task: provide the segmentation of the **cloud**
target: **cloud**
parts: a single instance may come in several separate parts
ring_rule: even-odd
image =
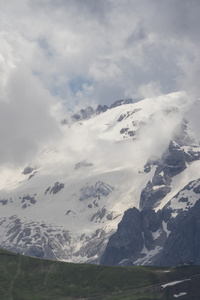
[[[113,90],[117,88],[119,93],[119,97],[136,96],[140,86],[154,81],[159,83],[164,93],[173,91],[179,88],[175,79],[185,71],[178,62],[179,58],[184,56],[188,50],[188,42],[197,48],[198,44],[198,36],[199,20],[197,13],[199,5],[197,0],[191,5],[187,0],[169,1],[166,5],[165,1],[144,1],[140,2],[134,1],[90,1],[48,1],[42,1],[21,1],[18,6],[13,5],[12,11],[7,3],[4,9],[5,15],[11,22],[11,29],[8,33],[13,37],[13,32],[17,32],[27,43],[30,55],[26,55],[26,62],[32,68],[52,94],[56,94],[70,102],[76,103],[76,93],[71,89],[70,82],[75,81],[77,77],[84,79],[82,84],[89,83],[93,87],[94,94],[90,96],[98,102],[104,102],[102,96],[104,88]],[[82,94],[82,101],[89,96]],[[95,94],[96,89],[101,92]],[[24,44],[21,49],[23,54]]]
[[[199,91],[198,77],[200,66],[200,44],[199,33],[200,21],[199,16],[200,2],[196,0],[159,1],[111,0],[94,1],[90,0],[34,0],[22,0],[18,2],[11,0],[2,0],[0,4],[0,103],[1,113],[0,127],[5,129],[6,135],[1,128],[1,137],[5,144],[5,149],[0,150],[1,157],[0,162],[7,161],[23,161],[32,153],[36,153],[42,143],[47,142],[51,136],[59,132],[56,117],[52,115],[52,111],[59,111],[58,120],[64,109],[71,111],[79,107],[84,107],[90,103],[110,104],[118,99],[133,97],[147,97],[163,93],[167,93],[182,89],[197,95]],[[27,120],[29,135],[25,134],[22,120]],[[11,137],[11,132],[16,139],[12,141],[9,148],[6,136]],[[27,118],[30,106],[33,115]],[[24,143],[24,151],[19,147]],[[22,108],[19,112],[19,103]],[[35,124],[37,116],[39,121]],[[41,129],[38,128],[41,121]]]
[[[162,94],[161,91],[160,85],[156,82],[149,82],[149,83],[145,85],[145,84],[140,86],[138,90],[139,95],[141,98],[154,97],[158,96]]]
[[[0,164],[9,164],[18,165],[27,163],[37,154],[40,149],[60,135],[58,125],[51,112],[51,105],[53,108],[53,100],[47,90],[44,90],[40,83],[29,71],[25,66],[21,64],[16,66],[11,75],[7,81],[5,90],[6,94],[6,99],[0,102],[0,138],[1,142],[0,151]]]

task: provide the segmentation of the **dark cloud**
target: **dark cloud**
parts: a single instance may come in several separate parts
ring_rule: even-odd
[[[152,9],[150,11],[150,15],[153,19],[152,25],[154,30],[160,34],[164,34],[167,37],[171,37],[173,36],[179,39],[185,39],[187,38],[195,43],[199,43],[198,33],[198,29],[200,25],[199,13],[200,7],[200,2],[197,0],[192,1],[184,0],[179,0],[175,1],[171,0],[169,1],[153,1]],[[155,16],[155,18],[152,17]]]
[[[143,40],[147,37],[146,32],[143,26],[140,22],[130,35],[127,39],[126,42],[127,42],[126,45],[127,47],[131,46],[136,43],[137,43],[142,40]]]
[[[30,5],[34,12],[38,13],[38,9],[41,9],[52,14],[52,10],[54,10],[54,12],[58,12],[60,10],[65,12],[63,13],[69,12],[72,16],[74,20],[77,24],[78,25],[82,18],[84,19],[88,17],[89,17],[91,22],[93,18],[94,19],[98,20],[102,24],[104,23],[108,14],[112,9],[112,1],[103,0],[99,1],[87,0],[81,1],[83,0],[57,0],[56,2],[53,0],[46,1],[44,0],[38,0],[34,1],[29,1],[29,5]]]

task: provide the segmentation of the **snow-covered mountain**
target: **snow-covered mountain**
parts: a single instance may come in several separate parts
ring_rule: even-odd
[[[22,169],[18,168],[5,167],[0,174],[0,246],[9,249],[30,255],[77,262],[88,262],[110,264],[122,264],[159,263],[163,260],[158,258],[166,249],[165,245],[174,231],[171,228],[173,223],[180,215],[193,209],[198,201],[198,187],[200,160],[200,148],[190,122],[192,118],[187,116],[192,104],[189,96],[183,92],[178,92],[155,98],[150,98],[137,102],[128,101],[120,102],[109,109],[105,107],[95,111],[85,110],[89,115],[82,112],[81,117],[73,117],[73,122],[62,122],[62,135],[59,141],[46,149],[33,161]]]

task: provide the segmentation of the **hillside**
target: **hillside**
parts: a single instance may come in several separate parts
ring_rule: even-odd
[[[199,299],[200,293],[198,285],[200,276],[200,267],[196,266],[179,267],[175,268],[139,267],[110,267],[82,264],[75,264],[34,258],[6,251],[1,248],[0,253],[0,300],[50,300],[54,299],[58,300],[77,299],[139,299],[175,299],[178,294],[183,299]]]

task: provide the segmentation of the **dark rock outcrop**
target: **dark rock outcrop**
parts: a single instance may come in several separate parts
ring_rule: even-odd
[[[88,119],[94,115],[96,114],[97,115],[106,112],[107,110],[112,109],[119,106],[129,104],[138,102],[138,101],[142,99],[134,99],[128,98],[130,99],[124,99],[115,101],[110,107],[110,108],[106,105],[103,105],[99,104],[96,109],[94,109],[91,107],[87,107],[86,109],[82,109],[71,116],[71,117],[73,121],[79,121],[83,120]],[[64,118],[61,122],[62,125],[64,125],[68,123],[69,122],[65,119]],[[123,120],[123,117],[122,118]]]
[[[36,202],[36,201],[34,197],[35,196],[31,197],[30,195],[26,195],[22,197],[21,203],[23,203],[27,201],[32,204],[35,204]]]
[[[72,119],[76,121],[88,119],[93,115],[95,114],[95,112],[93,108],[92,107],[88,107],[85,109],[81,109],[77,114],[76,112],[73,116],[72,114]]]
[[[99,181],[94,184],[96,185],[90,186],[87,185],[80,189],[80,195],[79,200],[82,201],[92,198],[95,198],[100,199],[102,195],[103,196],[105,197],[107,196],[114,191],[114,188],[108,184],[107,184],[103,182]]]
[[[106,250],[99,264],[110,265],[114,265],[121,262],[121,261],[130,257],[137,256],[141,251],[143,247],[142,225],[141,223],[140,212],[135,208],[126,211],[122,220],[119,224],[117,232],[112,235],[107,245]]]
[[[168,148],[164,153],[161,158],[161,159],[154,162],[150,160],[144,167],[144,171],[148,173],[151,169],[153,165],[157,165],[157,167],[152,180],[147,183],[146,187],[142,190],[140,200],[140,209],[147,208],[153,208],[157,206],[160,202],[171,190],[171,186],[172,178],[185,170],[187,166],[187,163],[191,163],[191,162],[200,158],[200,152],[196,151],[196,147],[191,147],[189,151],[185,152],[184,148],[181,148],[175,141],[171,141]],[[183,137],[183,140],[188,141],[190,137]]]
[[[0,203],[3,205],[7,205],[8,203],[8,199],[0,199]]]
[[[176,218],[171,218],[168,227],[171,232],[166,242],[161,254],[159,262],[160,265],[173,266],[178,265],[182,261],[192,261],[196,264],[200,264],[200,200],[198,200],[194,206],[190,210],[186,211],[181,211]]]
[[[59,192],[60,190],[64,188],[64,184],[62,183],[56,182],[50,192],[51,193],[55,194]]]
[[[140,198],[140,207],[143,208],[150,208],[154,207],[156,203],[161,201],[171,190],[171,189],[169,186],[165,185],[156,186],[156,189],[154,189],[154,187],[151,181],[150,180],[145,188],[145,189],[142,190]]]
[[[120,106],[126,104],[130,104],[138,101],[135,100],[134,102],[134,100],[130,98],[128,99],[124,99],[115,101],[110,107],[110,109],[114,108],[118,106]]]
[[[31,173],[36,169],[34,167],[28,166],[23,170],[22,174],[26,175]]]
[[[107,105],[103,105],[102,107],[102,105],[98,105],[97,109],[96,110],[96,114],[104,113],[105,112],[109,109]]]
[[[93,166],[93,163],[91,163],[86,161],[82,161],[78,163],[75,165],[75,170],[76,170],[82,167],[88,167]]]
[[[141,212],[134,207],[125,212],[122,220],[119,224],[116,233],[111,236],[104,253],[101,259],[101,263],[107,265],[136,265],[140,264],[168,266],[174,266],[179,265],[181,261],[191,261],[196,264],[200,264],[200,196],[198,200],[191,199],[199,194],[200,179],[192,181],[188,184],[167,203],[163,209],[156,212],[149,208],[144,208]],[[182,197],[186,193],[190,194],[186,197]]]

